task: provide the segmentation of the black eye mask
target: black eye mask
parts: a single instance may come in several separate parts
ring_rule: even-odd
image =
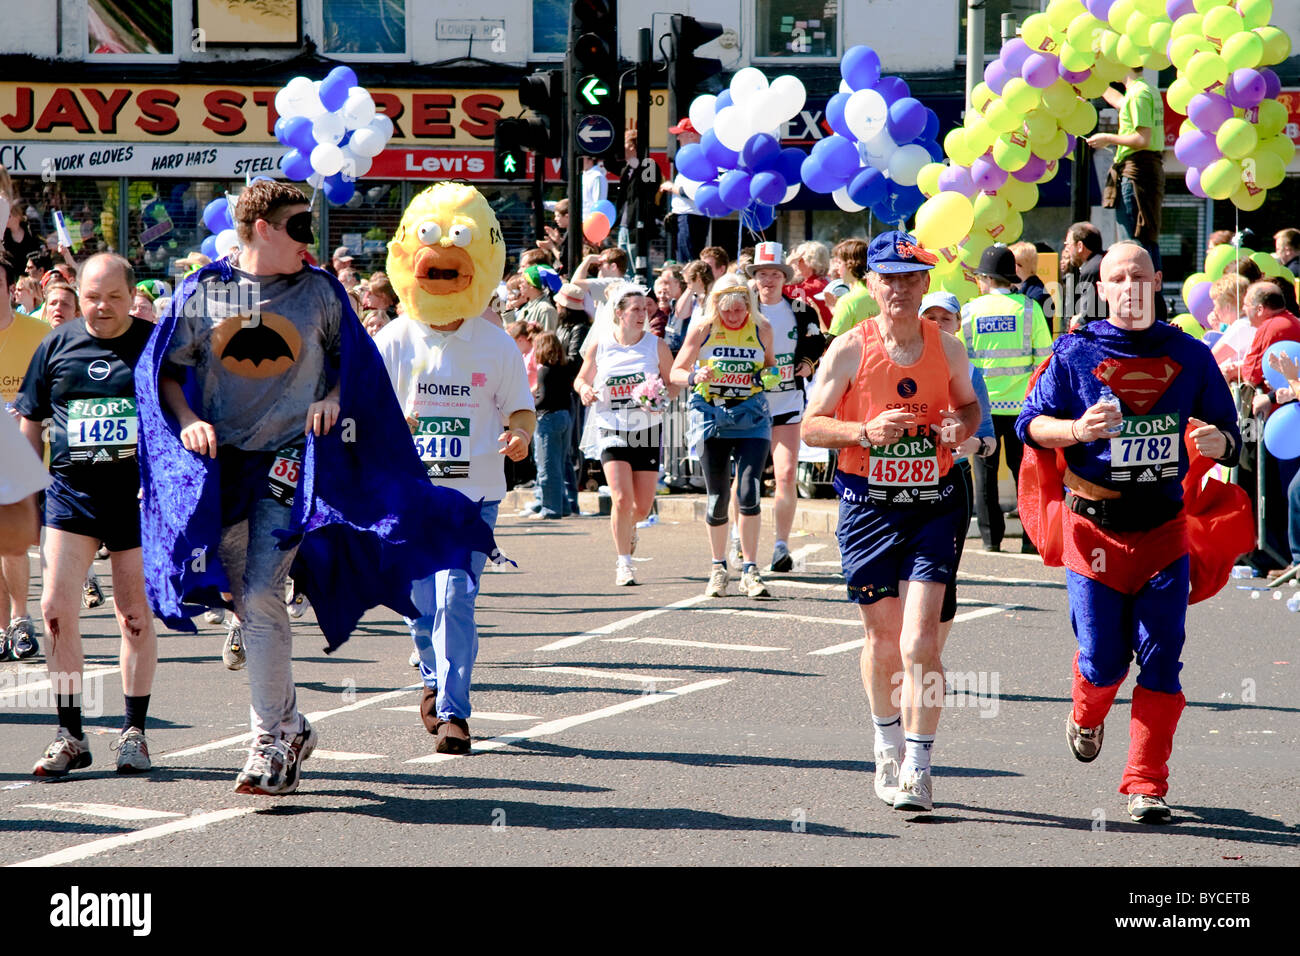
[[[310,245],[314,243],[315,239],[312,229],[311,213],[305,211],[294,215],[288,218],[285,225],[287,235],[295,241]]]

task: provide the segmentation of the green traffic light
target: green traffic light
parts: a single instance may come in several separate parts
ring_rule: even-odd
[[[599,105],[610,92],[608,88],[604,86],[598,77],[591,76],[584,79],[580,85],[580,92],[584,99],[591,105]]]
[[[516,172],[517,166],[515,157],[511,155],[507,155],[504,160],[504,171],[508,173],[512,173]]]

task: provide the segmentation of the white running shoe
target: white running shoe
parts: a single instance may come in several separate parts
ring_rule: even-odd
[[[246,661],[246,657],[244,645],[242,638],[242,625],[237,617],[232,617],[227,624],[227,636],[223,645],[222,658],[225,665],[229,670],[236,671],[244,668]]]
[[[75,738],[66,728],[59,726],[54,741],[49,745],[33,768],[32,775],[46,777],[62,777],[72,770],[83,769],[91,765],[91,757],[86,736]]]
[[[88,609],[94,609],[104,604],[104,595],[96,574],[91,569],[88,573],[83,586],[82,605]]]
[[[120,735],[117,741],[111,745],[111,749],[117,751],[116,767],[118,774],[144,773],[151,769],[151,762],[146,738],[144,732],[138,728],[131,727]]]
[[[875,768],[874,790],[878,798],[888,805],[894,805],[899,783],[900,763],[900,754],[897,748],[886,748],[874,752]]]
[[[214,608],[204,612],[204,622],[211,625],[219,625],[225,622],[226,614],[226,610],[223,608]]]
[[[409,667],[418,668],[420,664],[420,656],[418,650],[413,650],[408,659]]]
[[[756,565],[743,571],[741,576],[740,587],[741,591],[751,598],[769,597],[770,593]]]
[[[289,767],[294,755],[287,741],[271,734],[261,734],[249,750],[249,757],[244,767],[237,776],[235,792],[245,794],[278,795],[289,792]]]
[[[616,586],[622,586],[635,585],[638,583],[635,578],[634,569],[632,565],[619,563],[616,568]]]
[[[729,573],[725,564],[714,563],[705,593],[706,597],[725,597],[729,580]]]
[[[906,773],[900,773],[898,788],[893,804],[894,809],[927,812],[933,811],[931,772],[925,771],[910,771]]]

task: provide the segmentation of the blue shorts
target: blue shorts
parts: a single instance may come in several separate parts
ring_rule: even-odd
[[[65,477],[55,473],[46,491],[44,515],[46,526],[95,539],[112,552],[128,551],[141,547],[141,529],[138,470],[131,466],[118,475],[104,475],[79,483],[92,490],[83,491],[69,483]]]
[[[900,582],[909,580],[949,584],[955,576],[958,558],[957,536],[964,533],[966,516],[962,496],[956,493],[956,482],[962,479],[953,468],[941,481],[938,502],[905,506],[891,506],[841,494],[836,535],[840,547],[849,601],[867,606],[883,599],[899,596]]]

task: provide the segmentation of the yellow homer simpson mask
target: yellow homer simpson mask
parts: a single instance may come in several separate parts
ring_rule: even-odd
[[[484,312],[502,277],[505,260],[505,246],[497,218],[484,197],[473,186],[442,181],[417,195],[406,210],[394,238],[388,245],[387,274],[409,317],[437,328],[463,318],[478,316]]]

